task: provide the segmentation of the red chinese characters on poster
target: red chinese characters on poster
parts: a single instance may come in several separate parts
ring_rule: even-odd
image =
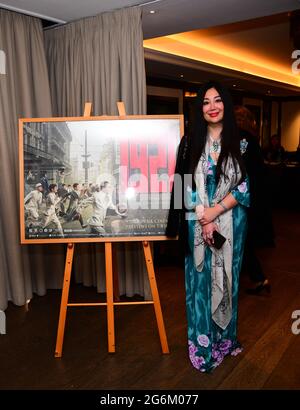
[[[121,190],[124,191],[131,185],[135,188],[137,193],[170,193],[172,186],[172,178],[167,181],[160,178],[162,174],[170,176],[174,173],[176,157],[176,148],[171,134],[167,134],[164,138],[158,138],[154,136],[151,142],[143,142],[141,137],[140,142],[128,139],[121,142],[120,147],[121,182]],[[140,175],[139,179],[134,178],[130,181],[131,175]]]

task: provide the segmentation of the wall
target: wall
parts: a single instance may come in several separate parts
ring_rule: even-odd
[[[284,147],[286,151],[295,151],[299,145],[300,125],[300,101],[296,101],[292,102],[282,102],[282,112],[281,135],[281,143],[283,147]]]
[[[279,106],[278,102],[274,101],[272,103],[271,120],[271,136],[277,133],[278,129],[278,112]]]
[[[175,114],[182,114],[183,112],[183,91],[179,89],[176,89],[164,87],[151,86],[147,86],[147,96],[153,96],[160,97],[173,98],[177,100],[178,102],[178,112],[174,113]]]

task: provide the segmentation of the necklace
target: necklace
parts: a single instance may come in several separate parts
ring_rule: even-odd
[[[215,140],[210,136],[209,135],[210,141],[210,145],[209,150],[210,154],[212,154],[219,155],[221,151],[221,139]]]

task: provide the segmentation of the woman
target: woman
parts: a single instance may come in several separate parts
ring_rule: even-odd
[[[251,111],[247,107],[241,106],[235,106],[234,110],[240,136],[240,141],[247,141],[247,149],[243,156],[244,163],[249,180],[249,184],[251,193],[251,202],[248,211],[248,226],[242,268],[242,270],[248,273],[250,279],[254,285],[246,290],[247,294],[259,295],[265,292],[270,293],[271,287],[268,279],[264,273],[259,259],[256,253],[256,247],[274,246],[274,236],[271,211],[266,168],[264,162],[262,151],[260,147],[255,118]]]
[[[178,191],[175,181],[172,195],[167,230],[167,236],[174,236],[179,232],[180,237],[185,243],[186,254],[185,263],[186,306],[187,310],[189,357],[194,367],[203,372],[209,372],[221,363],[227,354],[236,355],[242,350],[237,340],[237,311],[238,285],[246,228],[246,209],[249,205],[249,193],[247,180],[240,150],[240,141],[234,115],[232,102],[229,93],[217,82],[209,82],[200,89],[196,103],[196,112],[193,129],[189,138],[183,137],[179,148],[175,172],[185,179],[182,199],[175,197]],[[219,250],[214,247],[213,231],[218,231],[227,239]],[[181,199],[185,200],[183,209],[177,209]]]

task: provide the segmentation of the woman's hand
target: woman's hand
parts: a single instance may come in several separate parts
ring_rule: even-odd
[[[202,226],[203,226],[212,222],[216,219],[217,216],[219,216],[219,211],[217,207],[207,207],[209,208],[204,208],[203,214],[201,218],[199,218],[199,221]]]
[[[210,246],[212,246],[214,242],[213,239],[213,232],[218,229],[217,225],[215,223],[211,222],[212,223],[205,224],[202,228],[202,236],[205,242]]]

